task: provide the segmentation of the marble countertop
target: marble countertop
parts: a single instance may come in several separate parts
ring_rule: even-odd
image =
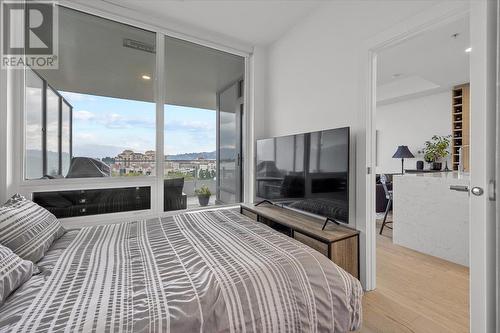
[[[468,173],[460,172],[452,171],[454,172],[443,172],[421,173],[407,173],[403,175],[393,175],[393,178],[414,180],[419,179],[423,179],[432,181],[432,180],[445,182],[450,181],[462,181],[467,182],[471,179]]]
[[[469,259],[468,255],[469,251],[468,243],[469,237],[469,193],[450,189],[451,186],[470,186],[469,175],[465,173],[453,172],[440,172],[438,173],[429,173],[394,175],[393,182],[393,194],[394,198],[393,205],[393,240],[395,244],[401,245],[423,253],[438,257],[468,267]]]

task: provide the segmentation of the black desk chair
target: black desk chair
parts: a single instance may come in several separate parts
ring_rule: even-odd
[[[387,224],[391,224],[394,222],[392,221],[387,221],[387,218],[388,214],[392,207],[393,197],[393,192],[392,190],[388,190],[387,185],[387,178],[385,174],[381,174],[380,177],[380,182],[383,186],[386,197],[387,201],[388,199],[387,205],[385,211],[384,217],[381,228],[379,234],[382,234],[384,227],[386,227],[390,229],[392,229],[392,227],[387,225]]]

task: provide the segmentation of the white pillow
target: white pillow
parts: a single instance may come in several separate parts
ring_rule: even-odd
[[[33,275],[34,269],[34,264],[30,261],[24,260],[14,253],[8,248],[0,244],[0,306],[3,304],[8,296],[25,282]]]
[[[43,257],[53,242],[64,234],[64,230],[60,223],[54,215],[42,207],[18,194],[16,194],[3,205],[0,208],[0,243],[9,248],[15,253],[22,258],[36,263]]]

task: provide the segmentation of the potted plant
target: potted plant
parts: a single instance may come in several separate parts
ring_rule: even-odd
[[[442,170],[442,163],[438,160],[445,158],[450,154],[448,150],[450,143],[450,135],[446,136],[442,136],[434,135],[431,139],[425,142],[425,147],[423,148],[424,160],[431,164],[430,170]]]
[[[204,185],[200,188],[195,190],[195,192],[198,197],[199,202],[200,206],[206,206],[208,205],[211,194],[212,194],[208,187],[209,186]]]

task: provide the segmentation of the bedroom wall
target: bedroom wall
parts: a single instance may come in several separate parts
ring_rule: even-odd
[[[267,127],[266,114],[267,85],[268,81],[268,48],[265,46],[256,46],[253,51],[252,58],[252,72],[251,81],[253,85],[253,94],[254,132],[255,139],[260,139],[265,138],[268,131]]]
[[[350,222],[355,224],[356,220],[355,202],[365,198],[356,198],[356,193],[363,193],[363,188],[356,188],[356,180],[366,174],[366,167],[364,163],[364,121],[360,111],[363,101],[360,95],[364,88],[361,84],[362,74],[359,70],[362,63],[361,54],[364,42],[398,23],[431,7],[436,2],[428,1],[407,1],[403,2],[385,1],[370,2],[366,1],[336,2],[327,3],[307,17],[281,38],[269,46],[268,53],[266,111],[262,116],[262,123],[266,124],[264,131],[266,137],[290,134],[346,126],[351,126],[351,192]],[[365,204],[359,204],[360,209]],[[364,220],[364,214],[359,214]]]
[[[418,150],[422,149],[425,141],[430,139],[434,135],[447,135],[451,134],[451,117],[450,113],[451,91],[410,99],[377,107],[376,116],[377,140],[377,173],[399,173],[401,170],[401,163],[400,159],[393,159],[392,156],[399,145],[407,145],[416,158],[405,160],[405,168],[410,169],[416,169],[416,161],[423,160],[423,155],[417,155]],[[449,166],[451,167],[450,159],[448,159]]]
[[[402,2],[386,1],[379,1],[375,3],[367,1],[335,2],[325,4],[269,47],[268,90],[267,135],[281,135],[299,132],[316,130],[332,127],[353,125],[356,121],[359,104],[359,80],[360,48],[363,41],[430,6],[435,2],[428,1],[406,1]]]
[[[363,111],[365,88],[366,90],[365,72],[359,71],[367,61],[367,53],[363,53],[366,41],[380,36],[396,25],[409,27],[416,24],[410,18],[431,9],[438,1],[375,1],[336,1],[327,3],[304,19],[276,42],[269,46],[268,81],[264,119],[266,126],[264,134],[267,137],[346,126],[351,126],[351,136],[350,221],[360,231],[361,281],[365,287],[371,288],[371,281],[367,284],[366,271],[371,269],[371,261],[367,260],[366,237],[365,231],[367,226],[366,199],[367,184],[365,122]],[[445,6],[451,3],[440,3]]]

